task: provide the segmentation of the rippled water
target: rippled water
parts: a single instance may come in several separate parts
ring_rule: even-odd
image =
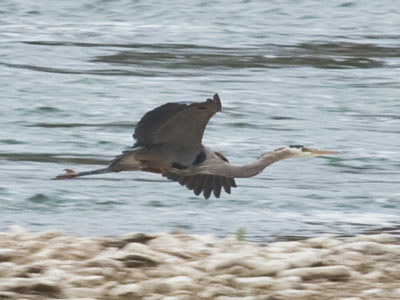
[[[170,231],[178,227],[189,231],[225,235],[243,228],[250,239],[267,240],[282,236],[310,236],[322,233],[353,234],[368,229],[400,226],[400,92],[400,8],[394,1],[330,1],[326,3],[319,1],[168,1],[16,1],[4,0],[0,8],[0,71],[1,83],[0,104],[0,231],[15,223],[36,230],[59,228],[81,235],[100,235],[136,231]],[[247,163],[264,152],[292,143],[342,151],[341,156],[283,161],[269,167],[259,177],[237,180],[238,188],[218,199],[204,200],[178,185],[153,174],[128,172],[66,181],[49,180],[67,167],[78,170],[98,169],[133,143],[131,136],[136,123],[146,111],[169,101],[201,101],[219,92],[224,109],[210,120],[203,143],[223,153],[235,164]]]

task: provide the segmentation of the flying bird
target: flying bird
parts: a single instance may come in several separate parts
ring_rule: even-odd
[[[145,114],[136,126],[133,136],[136,141],[131,149],[123,152],[109,163],[108,167],[91,171],[81,172],[66,169],[64,174],[59,175],[54,179],[69,179],[89,175],[126,171],[141,171],[157,173],[186,187],[197,195],[203,194],[204,198],[208,199],[212,192],[216,198],[220,197],[222,188],[226,193],[231,194],[231,189],[236,187],[235,178],[243,178],[252,177],[260,173],[268,166],[273,163],[287,158],[315,156],[327,154],[337,154],[337,151],[310,149],[300,145],[293,145],[277,149],[262,155],[254,162],[243,166],[232,165],[221,153],[214,151],[202,144],[202,139],[205,128],[210,118],[222,109],[220,98],[216,93],[212,98],[202,102],[173,102],[164,104]]]

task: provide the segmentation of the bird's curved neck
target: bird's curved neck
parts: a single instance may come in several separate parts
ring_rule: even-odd
[[[214,170],[214,174],[217,174],[221,176],[228,177],[243,178],[252,177],[258,174],[264,170],[268,166],[275,162],[288,158],[292,157],[292,153],[286,148],[282,148],[262,155],[259,159],[252,163],[245,165],[239,166],[231,165],[227,163],[222,168],[218,168],[218,170]]]

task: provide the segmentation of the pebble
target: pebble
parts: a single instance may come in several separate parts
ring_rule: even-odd
[[[134,283],[131,284],[119,285],[109,291],[110,296],[127,297],[133,298],[136,297],[142,297],[144,294],[144,290],[142,286],[138,284]]]
[[[300,241],[277,242],[262,246],[230,237],[222,239],[209,235],[189,235],[182,232],[175,234],[154,234],[132,233],[114,237],[80,237],[70,236],[56,229],[35,233],[29,232],[22,227],[14,226],[9,231],[0,233],[0,298],[13,300],[72,299],[80,300],[103,299],[187,300],[194,299],[233,300],[290,299],[332,299],[345,300],[400,299],[398,280],[400,272],[400,240],[391,234],[359,235],[354,237],[340,238],[325,235]]]
[[[252,288],[258,288],[265,289],[270,288],[274,286],[275,280],[271,277],[243,277],[245,278],[238,277],[240,278],[235,278],[234,281],[235,285],[239,288],[251,287]]]
[[[4,262],[9,261],[16,255],[16,251],[13,249],[2,248],[4,249],[0,249],[0,262]]]
[[[230,267],[239,266],[248,267],[248,263],[244,258],[243,260],[243,255],[234,253],[220,253],[218,254],[213,256],[210,260],[210,264],[207,269],[210,271],[217,271],[232,268]]]
[[[280,278],[276,278],[274,282],[274,288],[277,289],[281,290],[294,289],[298,288],[301,283],[302,283],[302,279],[300,277],[296,276],[286,276],[288,277]]]
[[[356,242],[347,244],[342,246],[346,249],[347,249],[360,252],[363,254],[370,255],[381,255],[386,253],[390,250],[388,249],[387,249],[386,245],[375,242],[366,241],[362,241],[360,242]]]
[[[285,264],[291,268],[295,268],[306,267],[323,263],[323,257],[326,257],[330,250],[310,249],[301,249],[301,251],[292,253],[283,253],[279,254],[275,253],[269,257],[273,258],[277,258],[285,262]]]
[[[252,275],[255,276],[270,276],[274,275],[280,271],[287,269],[289,267],[289,263],[283,260],[265,260],[267,259],[257,260],[252,259],[248,261],[248,266],[249,266],[253,269],[252,271]]]
[[[92,275],[90,276],[76,276],[72,278],[69,282],[71,284],[75,286],[82,287],[93,287],[101,285],[104,281],[104,277],[102,276],[96,275]]]
[[[193,279],[187,276],[177,276],[166,279],[165,279],[164,283],[167,285],[170,290],[190,290],[195,289],[195,284]]]
[[[328,248],[332,248],[343,244],[343,242],[337,239],[335,239],[330,235],[322,235],[322,236],[311,238],[305,241],[307,244],[314,248],[321,248],[319,249]]]
[[[140,284],[145,290],[148,294],[155,293],[163,295],[167,294],[171,292],[170,287],[169,285],[165,283],[163,279],[155,278],[153,279],[145,280],[140,283]]]
[[[306,299],[310,299],[310,297],[315,296],[319,294],[317,291],[309,290],[302,290],[292,289],[289,289],[280,291],[274,293],[274,296],[277,296],[279,300],[280,299],[290,300],[297,299],[295,300]]]
[[[368,289],[362,292],[362,294],[367,295],[381,295],[383,291],[381,290],[383,289],[377,288],[371,288],[373,289]]]
[[[300,277],[305,280],[318,279],[324,279],[333,281],[340,280],[344,280],[350,277],[351,273],[349,268],[345,266],[325,266],[321,267],[298,268],[286,270],[282,271],[277,275],[281,277],[294,276]]]
[[[220,296],[215,299],[217,300],[255,300],[257,299],[253,296],[239,297]]]
[[[157,266],[160,262],[158,261],[153,257],[149,255],[133,253],[128,253],[130,252],[123,253],[123,252],[116,255],[118,256],[112,257],[115,259],[123,262],[125,266],[126,267],[130,268],[145,267],[152,267]]]

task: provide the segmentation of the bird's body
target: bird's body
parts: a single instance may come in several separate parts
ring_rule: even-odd
[[[212,100],[208,99],[204,102],[173,102],[165,104],[145,114],[137,125],[133,136],[136,142],[131,150],[125,151],[110,162],[108,167],[92,171],[78,173],[67,169],[65,174],[58,175],[55,179],[68,179],[88,175],[125,171],[142,171],[158,173],[169,179],[180,183],[198,195],[202,192],[205,198],[209,198],[212,191],[218,199],[222,188],[229,194],[232,187],[237,187],[234,178],[242,178],[255,176],[272,163],[290,157],[327,154],[333,154],[338,153],[333,151],[315,150],[308,149],[302,146],[291,146],[278,149],[263,155],[254,163],[242,166],[231,165],[223,155],[210,149],[202,144],[202,139],[205,128],[209,120],[216,112],[221,111],[222,106],[218,94],[215,94]]]

